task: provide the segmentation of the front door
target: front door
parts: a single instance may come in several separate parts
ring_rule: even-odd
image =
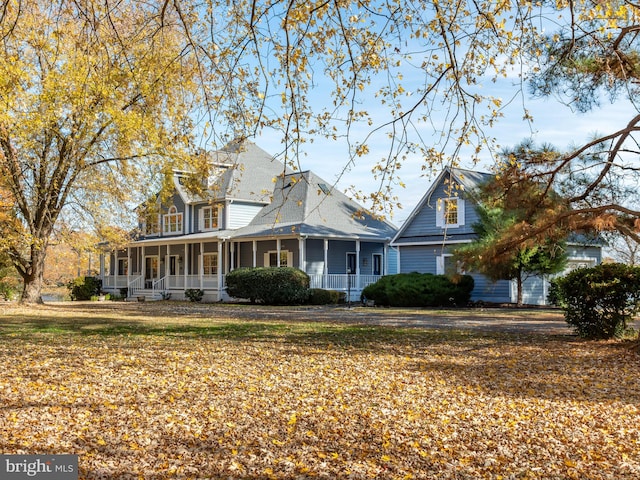
[[[150,256],[145,258],[145,288],[152,288],[153,280],[157,279],[158,275],[158,260],[157,256]]]
[[[373,254],[373,275],[374,275],[378,276],[382,274],[382,255],[380,254]]]

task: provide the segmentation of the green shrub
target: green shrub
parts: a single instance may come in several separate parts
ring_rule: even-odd
[[[185,297],[191,301],[192,302],[200,302],[202,299],[204,295],[204,291],[201,289],[186,289],[185,292]]]
[[[70,297],[72,301],[78,301],[89,300],[94,296],[99,295],[102,287],[102,283],[101,279],[96,277],[87,276],[85,277],[79,277],[69,282],[67,286],[70,292]]]
[[[313,305],[328,305],[345,303],[346,293],[344,292],[332,290],[328,290],[316,288],[317,289],[309,289],[309,297],[306,303]]]
[[[451,277],[444,275],[422,274],[414,272],[410,273],[384,276],[377,282],[366,287],[362,293],[362,300],[373,300],[376,305],[400,307],[421,307],[466,305],[470,298],[474,285],[473,277],[466,275],[458,275]]]
[[[228,294],[233,297],[247,299],[254,303],[260,303],[274,305],[285,305],[302,304],[307,300],[309,293],[309,276],[299,269],[288,267],[257,267],[255,268],[239,268],[226,275],[225,281]]]
[[[624,335],[629,320],[640,311],[640,267],[633,267],[621,264],[603,264],[590,268],[577,269],[556,281],[557,285],[559,305],[563,308],[566,321],[573,327],[578,335],[584,338],[601,339]]]
[[[9,283],[5,283],[4,281],[0,281],[0,298],[1,298],[8,301],[13,299],[16,295],[17,294],[17,290],[13,285]]]

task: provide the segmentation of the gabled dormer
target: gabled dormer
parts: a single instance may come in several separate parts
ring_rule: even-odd
[[[392,245],[409,244],[431,244],[440,243],[444,240],[451,242],[467,241],[474,237],[473,224],[478,220],[472,193],[483,183],[491,178],[491,174],[454,168],[445,168],[432,184],[392,241]]]

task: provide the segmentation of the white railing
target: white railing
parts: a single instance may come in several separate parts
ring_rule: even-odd
[[[132,297],[136,296],[138,292],[144,289],[144,279],[143,275],[141,275],[131,280],[128,284],[128,297]]]
[[[128,284],[126,275],[117,276],[111,275],[104,275],[102,278],[102,284],[104,288],[126,288]]]
[[[331,290],[345,291],[349,289],[360,290],[380,279],[381,275],[358,275],[336,274],[329,274],[325,275],[319,274],[310,274],[310,287]]]
[[[166,286],[166,276],[159,279],[153,281],[152,285],[152,289],[155,294],[156,291],[163,292],[166,290],[165,284]]]
[[[194,289],[215,290],[219,288],[217,275],[203,275],[196,274],[192,275],[171,275],[167,276],[165,286],[167,290],[180,290],[192,288]],[[224,275],[223,277],[223,285],[224,283]]]

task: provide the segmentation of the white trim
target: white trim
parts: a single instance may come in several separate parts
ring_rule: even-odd
[[[465,217],[465,200],[459,197],[447,197],[445,198],[438,198],[436,209],[436,226],[444,229],[453,228],[458,228],[465,225],[464,215]],[[445,204],[455,201],[456,207],[456,223],[446,223],[445,220],[446,211]]]
[[[414,242],[410,243],[406,242],[400,243],[392,243],[391,246],[393,247],[418,246],[444,245],[470,243],[474,241],[470,239],[458,240],[448,240],[444,238],[436,241],[424,242]]]
[[[264,261],[263,266],[266,267],[271,267],[270,260],[270,255],[275,253],[276,258],[280,258],[282,253],[286,253],[287,257],[287,262],[286,267],[293,267],[293,252],[288,250],[271,250],[264,253],[263,258]],[[276,266],[282,266],[281,264]]]

